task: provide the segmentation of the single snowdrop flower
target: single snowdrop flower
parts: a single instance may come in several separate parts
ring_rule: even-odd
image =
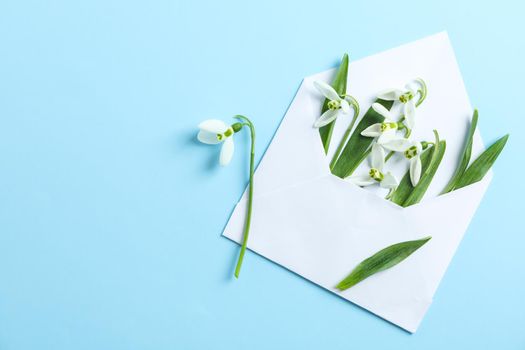
[[[406,122],[406,126],[411,130],[415,125],[416,107],[420,105],[426,97],[427,93],[427,88],[425,82],[419,78],[407,83],[404,89],[388,89],[381,92],[376,97],[383,100],[398,101],[404,104],[404,119]],[[419,99],[415,99],[419,93]]]
[[[319,81],[314,81],[313,83],[316,88],[328,101],[328,110],[325,112],[315,121],[314,126],[315,128],[319,128],[329,124],[337,118],[340,112],[344,114],[349,114],[352,106],[354,111],[358,110],[358,105],[356,100],[352,97],[348,95],[345,95],[342,97],[335,91],[333,87],[323,82]]]
[[[413,186],[416,186],[420,180],[422,168],[421,157],[420,159],[422,153],[431,143],[424,141],[420,142],[416,142],[403,138],[399,138],[395,139],[381,145],[386,149],[396,152],[402,152],[405,157],[410,161],[410,167],[409,169],[411,182]]]
[[[242,129],[242,123],[235,123],[229,126],[221,120],[211,119],[202,122],[197,126],[200,130],[197,137],[200,142],[207,144],[217,144],[222,143],[222,146],[219,159],[220,165],[225,166],[229,164],[234,154],[234,146],[233,135]]]
[[[239,276],[245,253],[250,229],[252,211],[255,155],[255,128],[251,120],[244,116],[240,115],[235,116],[239,121],[229,126],[222,121],[213,119],[207,120],[199,124],[198,127],[200,130],[197,137],[200,142],[207,144],[217,144],[222,143],[220,155],[220,164],[224,166],[229,164],[232,158],[234,151],[233,135],[241,130],[245,127],[249,128],[250,132],[251,142],[249,172],[249,183],[248,192],[247,211],[243,233],[241,247],[234,274],[237,279]]]
[[[371,168],[368,174],[359,176],[350,177],[349,180],[355,184],[363,187],[372,185],[378,182],[380,186],[387,189],[394,190],[398,186],[398,182],[396,178],[389,172],[383,174],[383,170],[385,162],[385,153],[383,147],[376,143],[372,146],[371,157]]]
[[[371,106],[377,113],[381,115],[385,118],[383,122],[374,124],[365,129],[361,133],[361,135],[367,137],[378,137],[377,142],[378,144],[382,144],[391,140],[395,138],[396,132],[399,129],[404,127],[401,123],[395,122],[392,113],[382,105],[379,103],[375,103]]]

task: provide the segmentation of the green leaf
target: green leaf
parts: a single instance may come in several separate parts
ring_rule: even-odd
[[[339,158],[338,158],[331,171],[335,175],[341,178],[345,178],[351,175],[359,165],[368,155],[370,147],[374,140],[374,138],[362,136],[361,132],[365,129],[373,124],[384,122],[384,117],[378,113],[371,107],[370,107],[356,127],[346,145],[343,149]],[[393,106],[393,101],[387,101],[378,99],[375,102],[382,104],[385,108],[389,109]]]
[[[338,94],[342,96],[346,94],[348,69],[349,59],[348,54],[344,54],[341,63],[334,79],[331,85]],[[320,128],[319,130],[325,153],[328,153],[328,151],[332,135],[336,120],[327,125]],[[328,110],[328,104],[329,100],[325,99],[322,109],[321,114]]]
[[[343,291],[357,284],[367,278],[379,272],[390,268],[400,263],[431,239],[431,236],[417,240],[403,242],[395,244],[381,250],[363,261],[353,269],[351,273],[335,287],[341,291]]]
[[[409,171],[405,174],[396,190],[393,193],[390,199],[395,203],[401,206],[406,207],[420,202],[427,190],[440,164],[446,149],[446,142],[443,140],[436,143],[438,146],[434,146],[426,151],[421,155],[422,169],[422,175],[418,184],[414,187],[411,182]]]
[[[472,184],[481,180],[492,166],[505,146],[509,136],[509,133],[501,138],[484,151],[467,169],[458,181],[454,189],[458,189]]]
[[[469,163],[471,156],[473,140],[473,136],[477,125],[478,119],[478,110],[475,108],[474,112],[466,140],[465,147],[462,154],[460,163],[458,165],[452,177],[449,182],[441,193],[444,194],[452,191],[456,187],[457,183],[464,173]]]

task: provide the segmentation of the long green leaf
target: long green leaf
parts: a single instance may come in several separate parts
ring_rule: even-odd
[[[347,54],[344,54],[341,63],[334,79],[331,85],[338,94],[342,96],[346,94],[349,58]],[[328,153],[328,151],[334,127],[336,120],[327,125],[320,128],[319,130],[325,153]],[[321,114],[328,110],[328,104],[329,100],[325,99],[322,109]]]
[[[400,263],[431,239],[431,236],[417,240],[403,242],[392,245],[379,251],[370,257],[364,260],[352,270],[352,272],[337,285],[336,288],[342,291],[347,289],[353,286],[367,278],[379,272],[390,268]]]
[[[449,182],[441,193],[444,194],[452,191],[456,187],[457,183],[464,173],[470,161],[472,149],[473,140],[473,136],[477,125],[478,119],[478,110],[475,108],[474,112],[468,133],[464,149],[462,153],[461,160],[456,169],[455,172]]]
[[[509,133],[501,138],[484,151],[467,169],[462,176],[458,181],[454,189],[458,189],[472,184],[481,180],[492,166],[505,146],[509,136]]]
[[[351,175],[359,165],[366,157],[374,138],[362,136],[361,132],[372,124],[383,122],[384,117],[370,107],[356,127],[346,145],[343,149],[332,170],[333,174],[341,178],[345,178]],[[375,102],[382,104],[385,108],[389,109],[393,106],[393,101],[387,101],[378,99]]]
[[[406,207],[410,205],[418,203],[422,199],[434,176],[444,155],[446,148],[446,141],[441,140],[438,147],[434,146],[426,151],[421,155],[422,169],[422,175],[418,184],[414,187],[411,182],[409,171],[405,174],[396,190],[393,193],[390,200],[401,206]],[[432,163],[432,158],[435,161]]]

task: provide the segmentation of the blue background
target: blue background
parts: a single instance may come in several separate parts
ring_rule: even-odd
[[[523,180],[524,114],[522,106],[525,57],[523,1],[474,2],[448,1],[423,2],[277,1],[147,1],[102,0],[80,1],[39,1],[3,0],[0,4],[0,349],[204,349],[330,348],[449,349],[480,348],[525,349],[525,305],[523,203],[525,189]],[[253,253],[247,254],[240,281],[231,278],[238,247],[219,234],[247,182],[247,135],[237,137],[237,152],[230,167],[217,166],[218,149],[195,143],[196,125],[207,117],[228,120],[237,112],[252,117],[258,130],[257,159],[268,144],[303,77],[335,66],[344,51],[356,59],[444,30],[448,30],[473,104],[480,109],[480,128],[487,143],[510,131],[512,137],[495,167],[495,178],[455,257],[418,332],[414,336],[333,295]]]

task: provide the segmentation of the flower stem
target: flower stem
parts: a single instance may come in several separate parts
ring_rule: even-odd
[[[358,102],[352,96],[348,95],[345,96],[351,99],[351,104],[354,110],[354,115],[352,120],[350,124],[346,130],[341,141],[340,142],[334,154],[329,166],[331,171],[334,167],[347,141],[350,136],[352,130],[358,117],[360,110]]]
[[[427,88],[426,84],[423,79],[419,78],[415,80],[419,83],[421,87],[422,88],[418,90],[420,97],[416,104],[416,108],[417,107],[422,104],[425,99],[426,99],[428,91]]]
[[[238,278],[240,273],[241,268],[247,245],[250,227],[252,211],[253,191],[254,164],[255,138],[255,129],[252,122],[247,118],[237,114],[236,118],[246,121],[247,122],[243,124],[250,128],[251,143],[250,162],[249,188],[248,193],[247,213],[244,227],[243,238],[240,252],[236,266],[235,271],[235,277]]]
[[[385,158],[385,163],[393,156],[395,152],[394,151],[390,151]]]

